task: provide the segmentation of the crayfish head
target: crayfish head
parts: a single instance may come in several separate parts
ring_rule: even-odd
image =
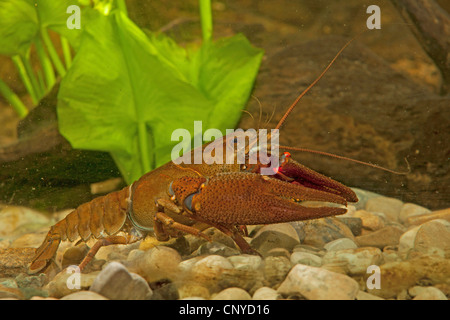
[[[183,207],[189,211],[192,211],[191,204],[193,195],[199,193],[206,183],[207,179],[203,177],[193,177],[185,176],[175,180],[170,184],[169,189],[169,194],[172,198],[172,200],[176,200],[179,203],[183,205]]]

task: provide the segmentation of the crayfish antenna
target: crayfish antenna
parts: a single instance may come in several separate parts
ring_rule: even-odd
[[[343,160],[349,161],[367,166],[375,168],[381,170],[389,172],[393,174],[400,175],[406,175],[410,173],[411,172],[411,168],[406,156],[404,159],[407,167],[407,171],[397,171],[383,167],[378,165],[363,161],[354,159],[347,157],[334,154],[330,153],[311,149],[297,147],[281,146],[280,144],[279,148],[287,150],[295,151],[312,153],[330,157]]]
[[[363,32],[355,36],[346,43],[338,52],[332,60],[317,78],[301,93],[291,105],[283,116],[280,120],[275,128],[275,129],[279,129],[301,99],[311,88],[315,86],[318,81],[323,77],[328,70],[329,70],[336,60],[344,50],[344,49],[348,47],[353,40],[354,40],[360,35],[366,31],[363,31]]]

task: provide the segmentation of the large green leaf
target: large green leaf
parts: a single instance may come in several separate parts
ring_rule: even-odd
[[[18,54],[25,55],[38,31],[38,18],[34,7],[31,0],[0,0],[0,54],[11,56]]]
[[[67,28],[67,20],[70,16],[67,12],[67,8],[71,5],[79,5],[78,0],[0,0],[0,54],[11,56],[18,54],[22,56],[25,56],[34,40],[39,35],[39,31],[44,28],[49,28],[68,38],[70,43],[76,48],[78,44],[81,30]],[[81,26],[85,25],[82,22]]]
[[[160,35],[147,37],[135,24],[119,11],[114,11],[107,17],[91,11],[90,23],[84,30],[79,50],[68,73],[62,81],[58,98],[58,114],[60,130],[75,148],[107,151],[111,153],[127,182],[138,179],[146,170],[141,157],[146,156],[150,158],[150,170],[170,160],[170,152],[175,143],[170,140],[174,129],[183,128],[193,132],[193,120],[202,120],[204,130],[213,125],[219,129],[234,128],[249,95],[262,55],[262,50],[254,49],[244,37],[239,36],[224,40],[217,44],[209,43],[194,52],[188,52],[166,37]],[[143,126],[146,133],[145,138],[138,132]],[[150,149],[149,155],[142,155],[141,150]]]

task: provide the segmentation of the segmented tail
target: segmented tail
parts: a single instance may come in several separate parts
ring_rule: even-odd
[[[113,192],[101,197],[96,198],[89,202],[81,205],[70,213],[62,220],[52,226],[41,246],[37,249],[35,254],[28,269],[29,274],[34,274],[44,269],[54,257],[61,241],[69,240],[74,241],[80,238],[85,241],[92,237],[99,239],[117,233],[124,225],[127,218],[127,211],[129,191],[129,186],[119,191]]]

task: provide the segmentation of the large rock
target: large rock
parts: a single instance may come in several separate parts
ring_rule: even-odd
[[[359,292],[359,287],[357,282],[348,276],[333,272],[323,269],[299,264],[294,266],[277,290],[277,292],[286,296],[293,295],[300,295],[310,300],[354,300]]]

